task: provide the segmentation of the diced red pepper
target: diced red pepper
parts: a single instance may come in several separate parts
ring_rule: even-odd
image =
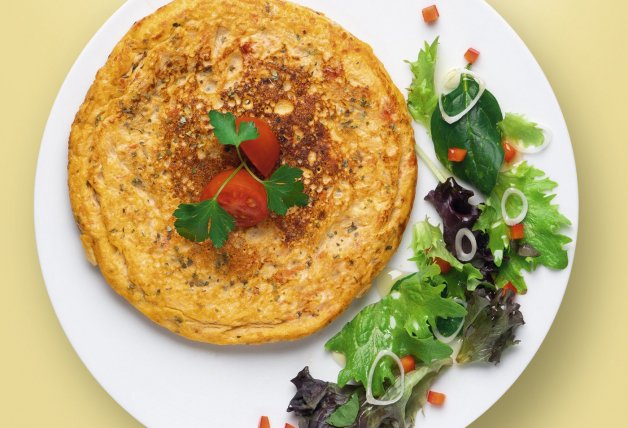
[[[445,400],[446,396],[445,394],[429,390],[427,397],[427,401],[431,404],[434,405],[439,406],[443,405]]]
[[[517,290],[515,286],[510,282],[508,282],[503,286],[502,291],[502,295],[506,295],[506,294],[508,290],[512,291],[515,295],[517,294]]]
[[[467,154],[467,150],[466,149],[456,148],[452,148],[448,149],[448,160],[452,162],[462,162],[465,158]]]
[[[434,258],[434,263],[438,265],[440,269],[441,273],[445,274],[449,272],[451,268],[451,264],[445,260],[441,258],[437,257]]]
[[[403,356],[400,360],[404,370],[404,373],[408,373],[414,370],[415,368],[415,361],[413,356],[412,355]]]
[[[259,424],[259,428],[270,428],[270,424],[269,419],[267,416],[261,416]]]
[[[470,64],[471,64],[475,63],[478,58],[480,54],[480,52],[473,48],[469,48],[464,55],[465,60]]]
[[[525,235],[524,230],[524,223],[520,223],[510,227],[510,238],[513,240],[518,240],[523,239]]]
[[[435,22],[439,17],[439,13],[437,8],[436,5],[432,5],[422,9],[422,13],[424,21],[429,24]]]
[[[504,152],[504,162],[509,163],[513,161],[517,154],[517,150],[510,144],[506,141],[502,141],[502,145]]]
[[[286,423],[284,428],[295,428],[294,426],[288,423]]]

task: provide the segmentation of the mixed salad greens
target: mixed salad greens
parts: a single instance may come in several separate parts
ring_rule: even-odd
[[[408,91],[408,109],[414,119],[428,129],[440,167],[417,146],[418,154],[439,180],[439,184],[424,197],[441,217],[442,227],[426,219],[414,225],[411,248],[418,272],[400,276],[381,300],[364,308],[325,344],[326,350],[344,355],[346,362],[335,383],[314,379],[306,366],[293,381],[298,391],[287,409],[300,417],[300,427],[412,427],[417,411],[426,403],[443,404],[445,395],[430,390],[430,385],[439,373],[453,364],[498,363],[506,349],[517,343],[515,333],[525,322],[515,295],[525,293],[527,288],[522,271],[532,271],[541,265],[554,269],[564,269],[569,262],[565,245],[571,241],[561,231],[570,224],[553,203],[555,184],[544,172],[521,160],[521,154],[538,152],[549,144],[549,132],[518,113],[503,113],[496,98],[487,90],[483,81],[471,68],[479,53],[471,48],[467,67],[448,72],[449,92],[438,94],[434,80],[439,38],[430,43],[426,42],[416,61],[409,63],[414,78]],[[472,186],[486,199],[476,205],[470,201],[475,192],[459,184],[456,178]]]

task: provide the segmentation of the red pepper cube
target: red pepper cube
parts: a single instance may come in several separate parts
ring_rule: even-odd
[[[449,272],[451,268],[451,264],[445,260],[439,257],[435,257],[434,259],[434,263],[439,266],[441,273],[445,274]]]
[[[520,223],[510,227],[510,238],[513,240],[518,240],[523,239],[525,235],[524,231],[524,227],[523,223]]]
[[[480,52],[473,48],[469,48],[464,55],[465,60],[470,64],[471,64],[475,63],[478,58],[480,54]]]
[[[506,141],[502,141],[502,145],[504,152],[504,160],[507,164],[508,163],[512,162],[515,158],[517,154],[517,150],[508,142]]]
[[[436,5],[432,5],[422,9],[422,13],[424,21],[429,24],[435,22],[439,17],[439,13],[437,8]]]
[[[465,158],[467,154],[467,150],[466,149],[456,148],[452,148],[448,149],[448,160],[452,162],[462,162]]]
[[[511,292],[515,295],[517,294],[517,290],[515,286],[510,282],[508,282],[503,286],[502,291],[502,296],[505,296],[508,290],[509,291],[513,291]]]
[[[439,406],[443,405],[446,397],[445,394],[433,391],[430,390],[428,393],[427,400],[430,404],[434,405]]]
[[[267,416],[261,416],[258,428],[270,428],[270,424],[269,419]]]
[[[413,356],[411,355],[406,355],[400,359],[403,369],[406,374],[414,370],[415,370],[415,361]]]

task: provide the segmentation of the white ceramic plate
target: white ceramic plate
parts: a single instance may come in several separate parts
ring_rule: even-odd
[[[130,0],[108,20],[86,47],[67,76],[54,105],[42,140],[35,187],[35,224],[40,263],[52,303],[67,336],[88,369],[114,399],[143,424],[154,427],[256,427],[261,415],[269,415],[275,428],[296,420],[284,410],[295,391],[289,380],[307,364],[315,377],[334,381],[340,368],[324,351],[323,344],[366,304],[376,299],[374,291],[352,305],[341,318],[313,336],[297,342],[258,346],[220,347],[190,342],[154,325],[110,289],[98,271],[86,262],[71,212],[66,184],[67,144],[71,123],[98,69],[133,22],[155,11],[165,0]],[[574,225],[567,233],[575,239],[568,249],[572,261],[578,222],[578,195],[575,165],[569,136],[557,101],[537,62],[513,30],[483,0],[450,0],[438,2],[441,17],[435,26],[424,25],[419,11],[432,2],[413,0],[365,2],[358,0],[300,0],[304,4],[322,12],[371,45],[399,88],[405,89],[412,79],[405,59],[414,60],[424,40],[441,39],[437,81],[448,67],[464,65],[462,55],[470,45],[482,52],[474,70],[482,75],[505,111],[520,112],[551,127],[555,139],[547,150],[529,159],[560,184],[556,201]],[[527,324],[517,331],[522,344],[506,352],[499,366],[473,366],[448,370],[434,388],[447,394],[447,404],[441,408],[428,407],[417,423],[422,427],[455,427],[468,425],[495,403],[515,381],[533,357],[548,332],[563,297],[571,267],[557,273],[542,268],[528,277],[529,293],[519,298]],[[422,168],[411,222],[429,217],[439,218],[422,199],[437,183],[426,168]],[[407,248],[411,234],[408,227],[399,251],[390,262],[390,266],[412,271]],[[433,155],[426,133],[417,125],[415,134],[420,145]]]

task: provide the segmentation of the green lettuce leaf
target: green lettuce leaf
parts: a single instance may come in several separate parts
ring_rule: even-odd
[[[559,232],[571,224],[569,220],[559,212],[558,206],[551,203],[555,196],[552,192],[557,185],[546,176],[544,172],[522,161],[510,169],[500,173],[496,186],[484,205],[480,206],[482,212],[473,230],[480,230],[489,234],[489,248],[493,254],[497,265],[501,266],[507,253],[511,261],[505,272],[500,272],[501,278],[518,275],[521,269],[534,270],[539,264],[554,269],[564,269],[568,263],[568,256],[564,246],[572,240]],[[504,222],[501,211],[501,202],[504,192],[512,186],[523,192],[528,201],[528,213],[523,221],[525,236],[519,243],[530,245],[540,254],[536,257],[523,257],[509,250],[511,245],[508,234],[508,227]],[[521,210],[521,200],[514,196],[509,198],[506,207],[512,216]],[[519,291],[525,291],[525,285],[517,287]]]
[[[424,48],[419,52],[418,59],[414,62],[409,62],[413,77],[411,85],[408,89],[408,109],[413,118],[429,130],[431,117],[438,103],[438,98],[435,90],[434,79],[434,75],[438,46],[438,37],[430,44],[424,41]]]
[[[515,141],[520,145],[524,147],[539,147],[543,144],[545,139],[543,131],[537,124],[529,121],[522,115],[511,113],[506,113],[504,120],[503,120],[497,124],[500,129],[504,138],[510,140]]]
[[[450,298],[442,298],[445,283],[432,285],[434,279],[439,273],[439,267],[431,265],[420,272],[407,276],[396,283],[390,293],[378,302],[364,308],[332,338],[325,345],[327,350],[342,353],[346,358],[346,365],[338,375],[338,385],[343,386],[352,379],[363,385],[367,384],[368,372],[378,353],[382,350],[389,350],[400,356],[410,355],[427,364],[435,360],[447,358],[453,353],[451,348],[435,339],[430,328],[435,325],[437,317],[445,318],[466,316],[466,310]],[[375,369],[372,385],[373,395],[378,396],[384,392],[384,385],[386,381],[393,383],[395,379],[393,368],[397,367],[390,358],[383,358]]]
[[[448,296],[464,298],[465,290],[471,290],[481,283],[483,276],[479,270],[469,263],[462,263],[449,252],[444,241],[442,232],[440,228],[429,223],[429,220],[426,220],[416,223],[413,230],[413,238],[411,246],[414,254],[412,260],[416,262],[418,269],[422,270],[430,266],[434,266],[434,258],[438,257],[446,261],[454,268],[446,274],[442,274],[440,280],[446,283],[447,291]]]

